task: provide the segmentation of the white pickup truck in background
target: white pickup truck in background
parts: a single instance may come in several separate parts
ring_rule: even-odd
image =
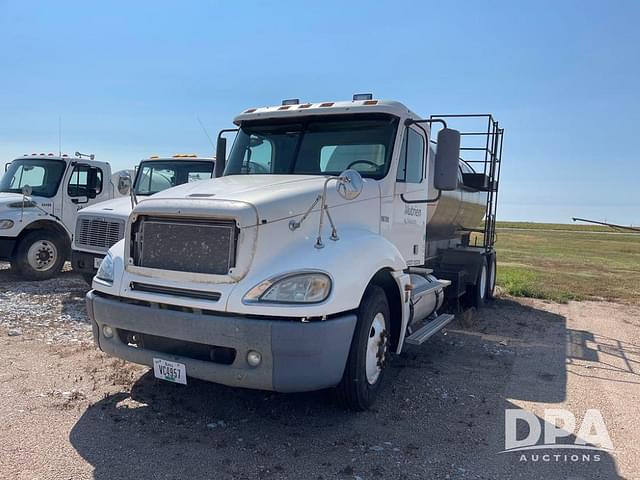
[[[73,269],[81,274],[86,281],[90,284],[101,262],[109,248],[123,237],[125,224],[132,209],[132,204],[161,191],[186,183],[212,178],[214,174],[215,158],[198,157],[194,154],[177,154],[167,158],[154,156],[140,162],[136,170],[132,198],[118,198],[97,204],[83,210],[77,217],[71,259]]]
[[[6,165],[5,172],[0,181],[0,260],[10,262],[13,270],[26,279],[37,280],[48,279],[60,272],[71,251],[72,234],[78,213],[82,209],[93,204],[129,194],[131,181],[129,171],[112,172],[109,163],[96,161],[94,155],[84,155],[77,152],[75,157],[42,153],[27,155],[16,159]]]

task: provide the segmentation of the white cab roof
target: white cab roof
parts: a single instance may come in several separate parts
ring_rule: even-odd
[[[203,157],[193,154],[179,154],[169,157],[152,156],[141,160],[142,162],[153,161],[175,161],[179,160],[192,161],[208,161],[215,162],[215,157]]]
[[[402,117],[420,118],[413,112],[400,102],[384,100],[374,100],[337,101],[333,101],[313,103],[303,103],[292,105],[283,105],[255,108],[250,108],[234,118],[234,124],[239,125],[245,121],[262,119],[281,118],[315,115],[324,115],[354,113],[384,113]]]

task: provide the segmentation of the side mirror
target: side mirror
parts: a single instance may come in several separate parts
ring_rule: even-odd
[[[460,132],[449,128],[444,128],[438,132],[437,149],[435,160],[434,177],[434,187],[439,190],[446,191],[451,191],[456,189],[458,185],[458,176],[460,149]]]
[[[341,197],[346,200],[353,200],[359,196],[363,189],[363,180],[359,172],[351,169],[342,172],[338,179],[336,189]]]
[[[129,194],[132,187],[132,183],[131,176],[127,174],[119,175],[117,187],[119,193],[124,196]]]
[[[87,172],[87,197],[91,199],[95,199],[97,195],[98,183],[98,169],[94,167],[90,167]]]
[[[26,184],[22,187],[21,192],[23,195],[24,196],[31,196],[32,192],[33,191],[31,186],[27,184]]]
[[[226,157],[227,139],[219,135],[217,140],[216,151],[216,155],[214,175],[217,178],[222,176],[224,172],[226,161]]]

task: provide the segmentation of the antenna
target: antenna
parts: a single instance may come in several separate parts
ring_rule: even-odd
[[[58,121],[58,130],[59,150],[59,154],[60,158],[62,156],[61,149],[61,143],[62,131],[61,120],[61,116],[59,116]]]
[[[215,152],[216,147],[213,142],[204,125],[201,120],[199,116],[197,116],[197,120],[199,123],[204,133],[208,139],[209,142],[214,150]]]

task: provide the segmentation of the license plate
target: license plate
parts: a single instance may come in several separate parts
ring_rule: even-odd
[[[165,380],[174,383],[187,384],[186,373],[186,369],[185,365],[177,362],[173,362],[157,358],[153,358],[154,376],[159,379]]]
[[[94,260],[94,268],[97,269],[99,268],[103,259],[103,257],[95,257]]]

